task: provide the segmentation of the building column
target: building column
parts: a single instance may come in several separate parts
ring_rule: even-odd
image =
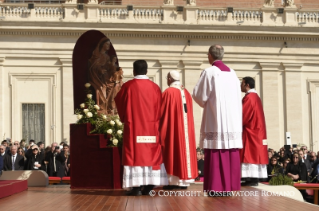
[[[280,118],[282,110],[280,103],[280,97],[279,92],[280,88],[278,84],[280,83],[279,76],[280,73],[279,70],[281,64],[276,62],[274,63],[260,63],[262,70],[262,76],[261,80],[262,86],[262,90],[263,94],[262,95],[263,99],[262,99],[265,117],[266,121],[267,137],[268,144],[272,148],[278,149],[284,145],[284,139],[281,135],[281,130],[285,130],[284,129],[283,125],[280,125]]]
[[[4,131],[4,105],[5,107],[4,100],[4,85],[3,81],[5,80],[4,71],[4,67],[3,67],[5,59],[4,57],[0,57],[0,135],[3,136],[3,141],[8,135],[8,133],[7,132],[5,137],[4,133],[7,131]]]
[[[61,70],[62,74],[61,73],[62,79],[62,131],[62,140],[67,141],[69,144],[70,138],[70,125],[71,123],[75,123],[76,119],[74,113],[73,102],[74,104],[73,97],[73,78],[72,59],[70,58],[60,58],[60,61],[62,64]]]
[[[191,61],[187,60],[189,61],[183,61],[184,67],[183,81],[185,87],[190,93],[192,96],[193,90],[198,81],[199,80],[202,69],[201,68],[202,62],[200,61]],[[195,128],[196,146],[199,146],[200,134],[200,128],[201,126],[203,109],[193,100],[193,112]]]
[[[287,132],[291,132],[291,143],[294,144],[305,143],[309,148],[309,140],[303,140],[303,127],[302,121],[303,123],[302,102],[302,79],[301,68],[303,64],[282,63],[285,69],[285,88],[286,86],[285,94],[286,108],[285,106],[286,114],[286,118]]]

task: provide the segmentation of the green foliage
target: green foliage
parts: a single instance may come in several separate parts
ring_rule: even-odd
[[[76,115],[78,119],[77,123],[80,124],[90,123],[93,127],[92,131],[89,132],[92,134],[107,134],[110,139],[110,142],[108,146],[116,146],[121,147],[123,140],[123,132],[124,126],[120,121],[118,115],[104,115],[98,112],[100,109],[98,105],[96,105],[94,100],[92,100],[92,96],[89,89],[86,83],[87,91],[86,89],[87,96],[86,101],[79,106],[82,108],[74,110]]]
[[[292,179],[286,175],[280,174],[276,175],[278,176],[271,177],[273,178],[269,181],[269,185],[289,185],[293,186],[294,183]]]

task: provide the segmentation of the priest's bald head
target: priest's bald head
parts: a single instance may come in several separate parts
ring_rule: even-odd
[[[208,54],[208,59],[211,65],[214,61],[218,60],[222,60],[224,55],[224,48],[220,45],[215,45],[217,44],[210,46]]]
[[[171,84],[172,83],[176,81],[179,81],[180,80],[180,76],[178,71],[174,70],[172,71],[171,71],[168,73],[166,79],[167,77],[167,85],[170,86]]]
[[[133,64],[133,74],[134,76],[139,75],[146,75],[147,73],[148,66],[146,61],[144,60],[136,60]]]

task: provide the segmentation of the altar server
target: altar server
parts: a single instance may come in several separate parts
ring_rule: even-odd
[[[155,185],[167,185],[168,183],[166,171],[163,162],[160,140],[159,125],[160,121],[162,97],[160,88],[146,76],[147,72],[147,63],[143,60],[136,60],[133,65],[133,69],[134,79],[124,83],[121,89],[115,98],[115,101],[119,116],[124,125],[122,162],[124,166],[123,179],[123,188],[132,188],[131,192],[127,193],[130,195],[148,195]]]
[[[167,83],[169,88],[164,91],[162,95],[161,120],[160,128],[163,151],[164,164],[168,175],[169,185],[163,188],[168,189],[172,189],[180,187],[185,188],[191,183],[193,183],[198,174],[196,154],[196,144],[194,128],[193,108],[191,95],[183,86],[180,81],[180,76],[178,71],[170,71],[167,76]]]
[[[242,185],[257,186],[258,184],[258,179],[267,178],[267,168],[268,160],[266,128],[265,120],[262,103],[255,89],[255,82],[253,78],[249,77],[242,78],[241,88],[242,92],[246,93],[246,94],[242,101],[243,109],[243,148],[240,152],[241,158],[241,170],[242,178],[247,182]]]
[[[193,91],[193,98],[203,109],[203,114],[200,135],[200,146],[205,150],[204,179],[204,191],[211,193],[211,191],[233,191],[240,190],[240,158],[239,149],[242,148],[242,110],[240,86],[240,82],[236,75],[235,71],[231,69],[222,62],[224,51],[223,47],[219,45],[214,45],[209,48],[208,55],[209,62],[212,66],[205,69],[201,74],[200,78]]]

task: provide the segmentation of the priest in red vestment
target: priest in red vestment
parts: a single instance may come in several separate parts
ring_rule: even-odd
[[[169,88],[164,91],[162,95],[161,118],[160,128],[162,148],[163,148],[163,155],[165,167],[168,175],[169,186],[165,186],[164,189],[172,189],[181,187],[186,189],[189,184],[194,182],[194,180],[198,175],[196,152],[196,144],[194,128],[193,109],[192,98],[190,94],[183,86],[180,82],[179,72],[175,71],[170,71],[167,76],[167,83]]]
[[[245,92],[246,94],[242,101],[243,107],[243,149],[240,150],[241,164],[241,170],[242,180],[247,181],[243,185],[254,186],[258,186],[258,179],[265,179],[268,177],[267,172],[267,165],[269,162],[268,158],[267,145],[266,127],[265,120],[262,103],[260,98],[257,93],[255,89],[255,82],[253,78],[249,77],[242,78],[241,88],[242,92]]]
[[[124,165],[123,180],[123,188],[132,188],[131,192],[127,193],[130,195],[148,195],[155,185],[167,185],[168,183],[166,171],[163,162],[160,140],[159,126],[161,113],[161,106],[162,98],[160,88],[146,76],[147,72],[147,64],[145,60],[136,60],[133,65],[133,69],[134,79],[124,83],[121,89],[114,100],[116,104],[119,116],[124,125],[122,156],[122,164]]]

